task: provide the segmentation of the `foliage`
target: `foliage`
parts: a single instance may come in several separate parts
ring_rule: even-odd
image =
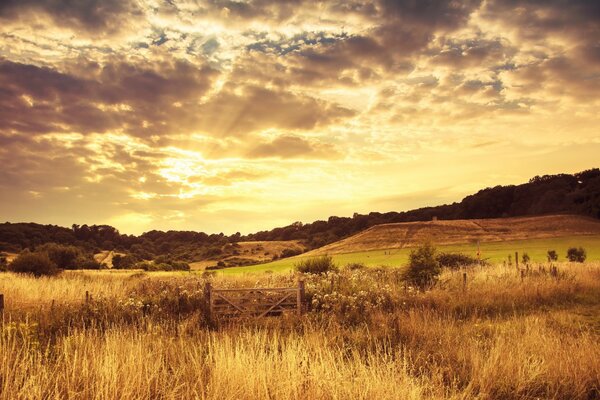
[[[345,267],[345,269],[352,271],[365,269],[366,267],[364,263],[356,262],[352,262],[354,263],[348,263]]]
[[[462,253],[440,252],[436,257],[437,262],[439,263],[440,267],[450,268],[451,269],[457,269],[461,267],[479,264],[481,262],[476,258],[472,257]]]
[[[0,255],[0,272],[4,272],[7,271],[7,266],[8,264],[7,259],[5,255]]]
[[[9,271],[18,273],[31,274],[37,277],[42,276],[50,276],[58,274],[60,270],[54,262],[49,257],[47,253],[43,252],[30,252],[26,250],[19,255],[8,267]]]
[[[436,257],[436,248],[430,243],[426,243],[416,249],[411,251],[409,258],[409,263],[404,276],[406,281],[422,289],[432,285],[436,282],[441,271],[441,267],[439,262]]]
[[[587,257],[587,255],[586,250],[582,247],[572,247],[567,250],[567,259],[572,262],[578,262],[583,263]]]
[[[73,270],[81,267],[77,265],[77,261],[81,258],[85,258],[82,251],[78,248],[74,246],[65,245],[54,243],[47,243],[37,247],[36,252],[45,252],[58,268],[62,269]]]
[[[279,258],[285,258],[292,257],[303,253],[301,249],[296,249],[286,248],[280,253]]]
[[[135,265],[136,268],[140,268],[146,271],[190,271],[190,266],[187,262],[168,260],[161,259],[162,262],[148,262],[144,261]]]
[[[112,259],[112,263],[113,269],[132,269],[136,267],[136,265],[137,259],[133,256],[129,255],[123,256],[119,254],[115,254]]]
[[[547,255],[548,261],[557,261],[558,259],[558,253],[554,250],[548,250]]]
[[[307,274],[323,274],[329,272],[336,271],[338,267],[334,264],[332,256],[327,255],[323,255],[323,256],[304,259],[296,263],[295,266],[296,271]]]
[[[531,260],[529,255],[527,254],[529,253],[524,252],[522,255],[522,263],[525,265],[529,264],[530,260]]]

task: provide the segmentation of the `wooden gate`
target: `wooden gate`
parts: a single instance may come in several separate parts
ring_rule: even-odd
[[[301,315],[303,310],[304,298],[304,281],[299,281],[297,287],[285,288],[252,288],[218,289],[212,288],[211,284],[207,283],[205,289],[205,294],[207,301],[210,306],[210,312],[212,317],[263,317],[269,315],[279,315],[284,312],[289,311],[294,311]]]

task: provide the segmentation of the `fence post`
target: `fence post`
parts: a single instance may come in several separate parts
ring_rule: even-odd
[[[519,267],[519,263],[518,252],[519,251],[515,252],[515,263],[517,270]]]
[[[3,314],[4,308],[4,294],[0,294],[0,314]]]
[[[521,272],[521,281],[523,281],[525,276],[525,271],[523,270],[519,271]]]
[[[305,284],[303,280],[299,280],[298,282],[297,301],[297,306],[298,314],[301,315],[303,311],[303,307],[305,294]]]
[[[208,307],[209,316],[209,320],[212,316],[213,307],[212,300],[212,290],[210,281],[205,283],[204,291],[204,295],[205,301]]]
[[[467,273],[465,272],[463,272],[463,290],[466,290],[467,286]]]
[[[90,298],[89,291],[86,291],[85,294],[85,302],[86,304],[89,303]]]

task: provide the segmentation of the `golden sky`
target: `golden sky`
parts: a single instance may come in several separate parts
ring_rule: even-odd
[[[59,224],[109,224],[128,234],[155,229],[200,230],[208,232],[247,233],[295,222],[379,211],[398,211],[462,200],[464,196],[487,186],[523,183],[534,175],[575,172],[598,166],[600,146],[600,2],[585,0],[490,0],[486,1],[410,0],[336,1],[267,0],[245,1],[207,0],[9,0],[0,2],[0,220]]]

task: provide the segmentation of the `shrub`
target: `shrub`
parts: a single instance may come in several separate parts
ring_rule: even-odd
[[[441,270],[440,264],[435,256],[436,249],[432,244],[427,243],[416,249],[411,251],[409,258],[409,264],[404,276],[406,281],[422,289],[432,285],[436,282]]]
[[[294,265],[295,269],[300,273],[315,274],[321,274],[333,271],[337,271],[337,266],[333,262],[333,257],[326,255],[323,256],[305,259],[300,261]]]
[[[286,258],[298,255],[302,253],[302,250],[298,249],[285,248],[280,254],[279,258]]]
[[[181,271],[189,271],[190,267],[188,263],[180,261],[174,261],[158,263],[154,262],[147,262],[146,261],[135,264],[134,268],[140,268],[146,271],[172,271],[176,270]]]
[[[530,255],[529,257],[528,253],[524,252],[522,255],[522,263],[526,265],[530,262]]]
[[[7,266],[8,264],[6,256],[2,255],[0,257],[0,272],[4,272],[7,271]]]
[[[573,247],[568,249],[567,254],[567,259],[572,262],[580,262],[580,263],[584,262],[587,256],[585,249],[581,247],[577,248]]]
[[[444,267],[452,269],[457,269],[464,266],[474,265],[479,263],[479,259],[460,253],[450,253],[442,252],[437,255],[436,259],[440,265],[440,267]]]
[[[136,263],[136,259],[132,256],[122,256],[119,254],[117,254],[113,256],[112,261],[113,269],[131,269],[135,268]]]
[[[98,262],[92,258],[89,258],[81,257],[76,260],[76,264],[79,269],[99,270],[103,268],[103,265]]]
[[[554,250],[548,250],[547,255],[548,260],[549,262],[553,261],[557,261],[558,259],[558,255],[556,251]]]
[[[44,276],[50,276],[58,274],[60,270],[54,262],[49,258],[48,254],[41,252],[33,252],[25,251],[18,256],[8,267],[9,270],[13,272],[20,273],[31,274],[37,277]]]
[[[365,264],[361,263],[348,263],[345,268],[348,270],[354,271],[357,270],[362,270],[366,268]]]
[[[77,263],[78,259],[83,256],[81,250],[74,246],[69,246],[53,243],[48,243],[36,248],[36,252],[41,253],[43,252],[47,254],[51,261],[60,269],[65,269],[72,270],[80,268]]]

